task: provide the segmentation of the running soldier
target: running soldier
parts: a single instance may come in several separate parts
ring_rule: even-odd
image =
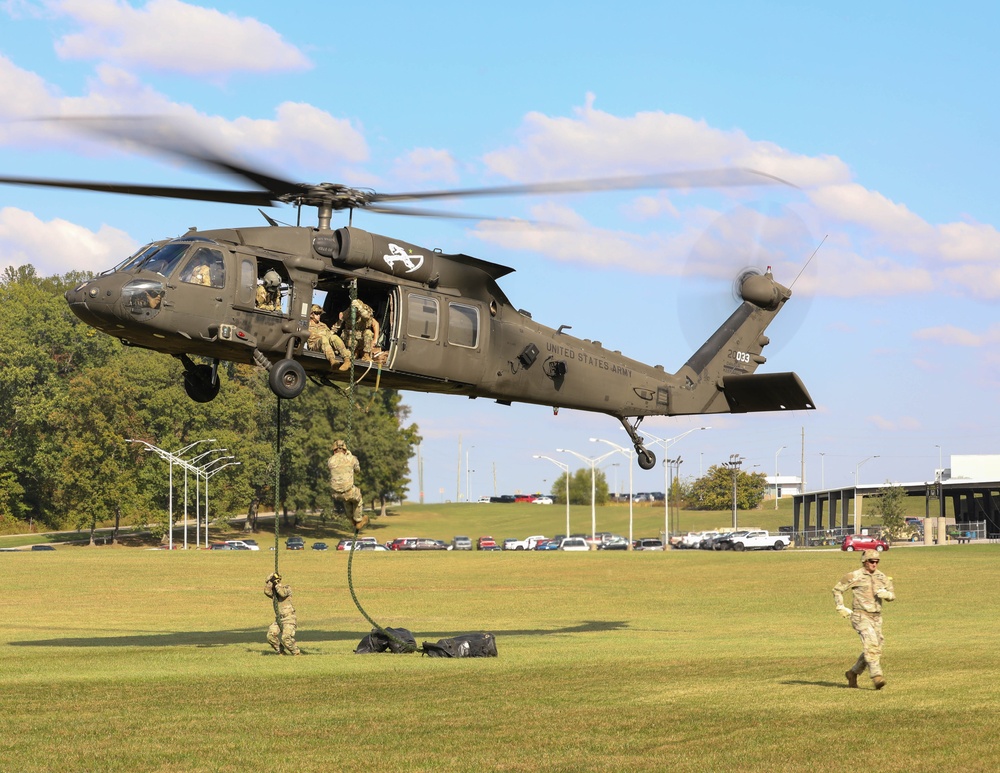
[[[361,491],[355,483],[355,474],[360,472],[360,466],[358,460],[348,449],[344,441],[338,438],[333,445],[333,454],[328,460],[331,487],[334,500],[342,502],[349,518],[352,522],[356,531],[363,529],[369,523],[369,518],[363,514]]]
[[[281,583],[281,575],[273,573],[266,579],[264,592],[267,597],[272,599],[275,616],[275,620],[269,627],[267,634],[267,640],[275,651],[283,655],[300,655],[300,650],[295,641],[296,626],[297,622],[294,608],[290,600],[292,590],[289,585]]]
[[[861,638],[863,649],[857,661],[845,674],[849,688],[856,688],[858,677],[867,667],[876,690],[881,690],[886,684],[880,662],[883,642],[881,613],[883,601],[893,601],[895,597],[892,579],[879,571],[880,553],[874,550],[865,550],[862,556],[862,567],[845,575],[832,589],[838,612],[845,618],[850,618],[853,627]],[[843,604],[843,593],[848,590],[852,592],[852,611]]]

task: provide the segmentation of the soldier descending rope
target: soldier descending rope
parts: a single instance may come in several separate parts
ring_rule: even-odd
[[[327,460],[330,473],[330,483],[334,500],[342,502],[356,532],[360,531],[368,524],[369,520],[367,516],[363,514],[361,491],[355,483],[355,473],[360,473],[360,466],[358,460],[348,449],[344,441],[338,438],[333,445],[333,455]]]
[[[275,620],[269,627],[267,634],[267,640],[275,651],[283,655],[300,655],[300,650],[295,641],[296,621],[295,609],[289,599],[292,593],[290,586],[281,582],[281,577],[276,571],[268,577],[265,583],[265,595],[272,599],[275,616]]]

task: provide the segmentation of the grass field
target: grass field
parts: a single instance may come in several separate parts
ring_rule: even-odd
[[[895,548],[884,555],[882,569],[893,576],[899,600],[886,609],[885,690],[847,690],[842,674],[860,652],[859,638],[835,612],[830,588],[843,573],[860,565],[856,553],[793,550],[776,553],[367,553],[354,556],[354,585],[362,604],[380,623],[414,630],[419,642],[482,629],[496,633],[497,659],[441,660],[412,655],[354,655],[352,650],[369,628],[348,595],[345,553],[280,550],[281,571],[293,586],[303,658],[273,656],[263,636],[273,613],[261,587],[275,560],[272,552],[155,552],[126,548],[61,548],[51,553],[0,553],[11,589],[0,604],[6,624],[0,636],[0,769],[24,771],[130,770],[156,771],[337,770],[434,771],[629,770],[993,771],[1000,767],[1000,668],[996,647],[1000,637],[1000,545]],[[382,536],[480,534],[458,521],[478,516],[497,537],[554,532],[553,528],[526,529],[520,519],[554,518],[559,507],[526,506],[526,513],[450,515],[446,507],[405,508],[378,530]]]

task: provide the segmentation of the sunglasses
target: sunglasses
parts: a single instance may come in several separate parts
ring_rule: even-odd
[[[869,559],[870,560],[866,560],[865,563],[869,563],[878,564],[879,562],[879,560]]]

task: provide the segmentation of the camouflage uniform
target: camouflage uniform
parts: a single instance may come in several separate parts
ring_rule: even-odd
[[[336,356],[340,356],[343,362],[339,370],[347,370],[350,366],[350,354],[341,338],[333,332],[326,324],[321,321],[319,316],[322,312],[322,308],[314,304],[310,311],[309,334],[307,345],[308,349],[315,350],[318,346],[324,353],[332,367],[336,365]]]
[[[337,440],[334,444],[334,453],[328,460],[328,466],[330,473],[330,483],[334,500],[343,502],[348,515],[358,532],[367,522],[367,518],[363,515],[362,502],[362,496],[359,488],[355,484],[354,474],[360,472],[360,466],[356,457],[348,450],[343,440]]]
[[[347,310],[341,314],[340,332],[342,333],[348,349],[353,353],[354,357],[366,362],[372,361],[375,342],[379,328],[374,312],[368,305],[359,299],[354,299]],[[354,313],[354,324],[352,329],[351,320],[351,311],[353,307]]]
[[[289,599],[292,593],[290,586],[280,582],[280,576],[273,574],[265,582],[265,595],[272,599],[275,615],[275,622],[270,625],[267,634],[267,640],[275,651],[285,655],[299,655],[300,651],[295,641],[296,621],[295,609]]]
[[[267,291],[263,285],[257,285],[255,303],[256,308],[267,311],[280,311],[280,304],[276,295]]]
[[[191,283],[206,286],[211,286],[210,268],[206,265],[202,264],[193,269],[188,281]]]
[[[881,613],[883,600],[890,601],[895,599],[892,579],[877,569],[869,572],[864,566],[843,576],[833,589],[833,596],[838,608],[846,609],[843,604],[843,594],[850,589],[853,598],[850,618],[852,626],[861,638],[863,650],[857,661],[846,674],[850,686],[855,687],[857,676],[863,673],[866,665],[877,690],[885,684],[880,661],[883,642]],[[862,557],[863,562],[880,558],[878,552],[868,550]]]

